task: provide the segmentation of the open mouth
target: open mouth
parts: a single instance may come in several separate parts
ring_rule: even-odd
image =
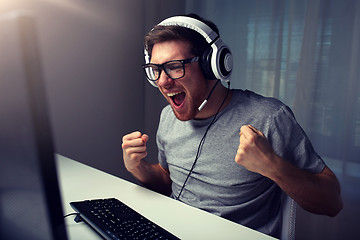
[[[171,98],[173,103],[174,103],[175,106],[181,106],[185,99],[185,94],[186,96],[185,92],[173,92],[175,93],[170,93],[166,95]]]

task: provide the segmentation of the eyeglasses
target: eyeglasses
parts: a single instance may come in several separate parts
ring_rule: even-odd
[[[162,64],[153,64],[151,63],[142,65],[143,68],[145,72],[147,78],[151,81],[157,81],[161,75],[161,71],[164,70],[164,71],[169,78],[174,79],[178,79],[182,78],[185,74],[185,64],[194,62],[199,61],[199,57],[192,57],[194,58],[190,58],[182,60],[173,60],[166,62]]]

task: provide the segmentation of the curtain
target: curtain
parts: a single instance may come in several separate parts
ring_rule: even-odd
[[[298,215],[296,239],[345,239],[359,236],[357,215],[360,215],[360,1],[356,0],[246,0],[239,1],[221,0],[187,0],[186,5],[186,13],[193,12],[213,21],[218,25],[223,40],[230,48],[234,56],[234,68],[231,80],[232,88],[249,89],[265,96],[276,97],[292,108],[298,121],[310,138],[316,150],[337,176],[341,184],[344,203],[344,210],[335,218],[317,216],[302,212]]]

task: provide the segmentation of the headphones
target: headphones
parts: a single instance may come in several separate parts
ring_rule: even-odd
[[[218,34],[214,31],[207,25],[201,21],[191,17],[183,16],[176,16],[165,19],[157,25],[164,26],[179,26],[188,28],[193,30],[197,32],[202,35],[210,46],[207,50],[206,49],[201,57],[200,55],[200,66],[206,79],[218,79],[222,81],[229,82],[229,78],[231,74],[233,66],[233,58],[231,53],[229,49],[223,42]],[[150,63],[150,56],[145,46],[144,50],[145,60],[146,64]],[[153,86],[157,87],[156,83],[149,80],[149,81]]]

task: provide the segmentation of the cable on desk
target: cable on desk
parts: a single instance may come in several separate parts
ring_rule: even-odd
[[[75,215],[74,221],[77,223],[82,221],[82,219],[79,213],[71,213],[67,214],[63,217],[66,218],[70,216]]]
[[[71,213],[67,214],[63,217],[66,218],[73,215],[79,215],[79,213]]]

